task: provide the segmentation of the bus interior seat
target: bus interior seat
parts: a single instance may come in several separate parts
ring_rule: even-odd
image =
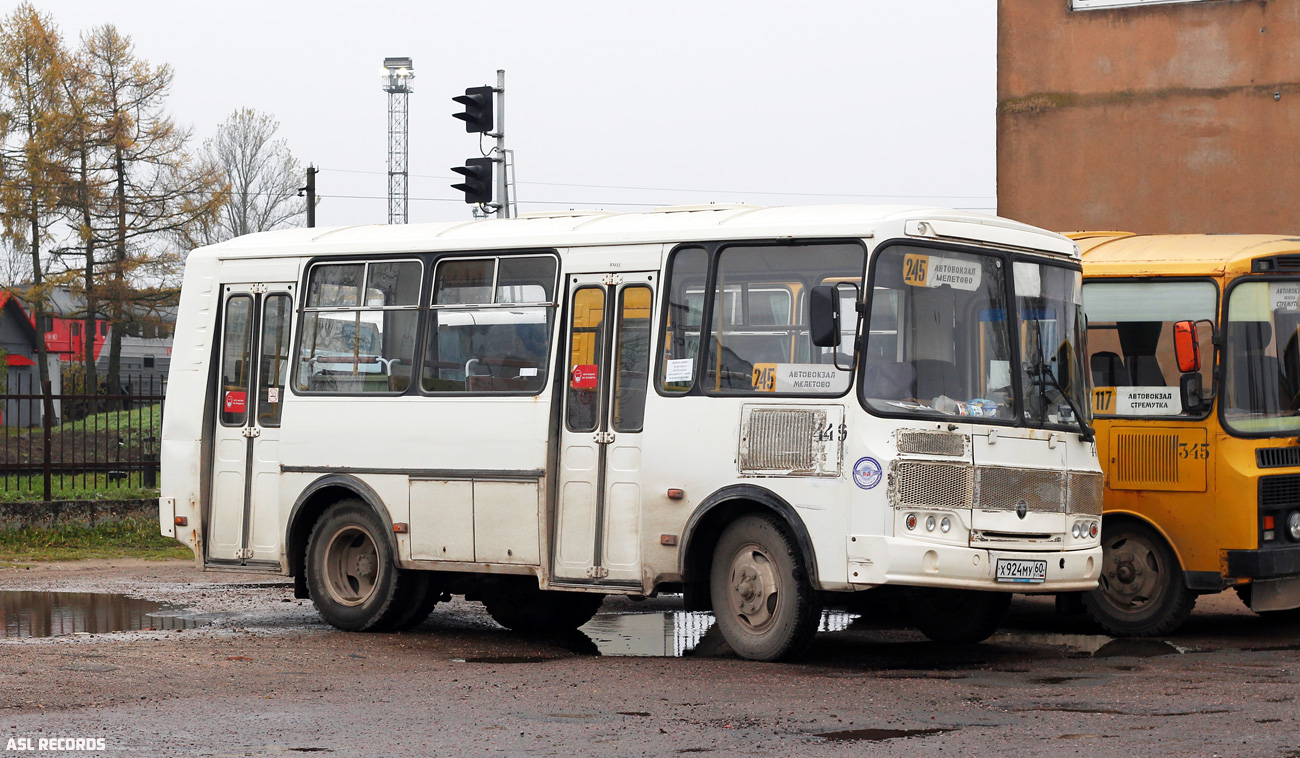
[[[890,400],[902,400],[915,396],[916,371],[912,363],[873,363],[869,364],[865,379],[866,385],[865,392],[868,397]]]
[[[1092,355],[1090,359],[1090,367],[1094,386],[1100,387],[1131,386],[1129,372],[1122,359],[1117,353],[1106,351],[1100,351]]]
[[[1129,370],[1134,386],[1146,386],[1150,387],[1167,386],[1163,372],[1155,355],[1126,355],[1125,363]]]
[[[940,396],[947,396],[954,399],[967,398],[969,394],[964,385],[954,364],[943,360],[927,359],[920,359],[912,362],[916,376],[916,398],[927,401]]]

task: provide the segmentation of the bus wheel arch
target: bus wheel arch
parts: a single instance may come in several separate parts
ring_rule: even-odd
[[[348,499],[359,499],[373,510],[384,525],[386,537],[393,555],[399,555],[391,520],[378,494],[364,482],[354,476],[343,474],[333,474],[318,478],[305,488],[299,495],[291,510],[287,527],[285,543],[289,574],[295,578],[295,597],[306,598],[308,594],[305,580],[308,539],[315,525],[329,508],[336,503]]]
[[[815,551],[806,527],[794,508],[782,498],[766,489],[751,485],[735,485],[718,490],[703,501],[695,510],[685,526],[679,561],[685,608],[689,611],[710,611],[709,582],[710,567],[717,544],[724,530],[732,523],[749,514],[765,514],[777,519],[788,532],[797,546],[808,580],[815,589],[819,586]]]
[[[1128,514],[1115,514],[1104,517],[1101,541],[1103,553],[1099,588],[1084,594],[1083,603],[1089,616],[1106,631],[1117,636],[1156,636],[1171,632],[1183,623],[1195,605],[1196,594],[1187,584],[1181,560],[1171,542],[1162,531],[1144,519]]]

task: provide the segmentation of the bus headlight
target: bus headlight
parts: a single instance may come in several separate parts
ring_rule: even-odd
[[[936,525],[936,521],[935,516],[931,515],[926,517],[925,526],[927,531],[934,531]]]
[[[1300,541],[1300,511],[1293,511],[1288,515],[1287,522],[1287,529],[1290,536],[1293,541]]]
[[[1083,536],[1084,530],[1080,523],[1077,522],[1073,524],[1071,532],[1074,539],[1079,539]]]
[[[1096,522],[1092,522],[1089,527],[1089,536],[1093,538],[1097,537],[1099,533],[1099,524]]]
[[[914,530],[917,525],[917,516],[912,513],[908,513],[905,519],[905,525],[908,530]]]
[[[940,522],[939,526],[941,533],[948,533],[951,528],[951,521],[948,517],[944,517]]]

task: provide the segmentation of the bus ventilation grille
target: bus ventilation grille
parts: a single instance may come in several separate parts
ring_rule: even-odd
[[[1284,448],[1265,448],[1256,450],[1257,466],[1261,468],[1274,468],[1300,466],[1300,447],[1288,447]]]
[[[1300,475],[1281,475],[1259,477],[1259,505],[1261,509],[1271,509],[1293,507],[1300,502]]]
[[[1152,486],[1168,484],[1177,484],[1179,480],[1178,448],[1179,438],[1177,432],[1132,432],[1122,431],[1115,434],[1115,454],[1117,464],[1112,485],[1133,485]]]
[[[976,472],[976,493],[974,501],[974,508],[990,510],[1007,510],[1014,511],[1023,499],[1030,513],[1060,513],[1065,510],[1066,472],[1043,469],[1029,469],[994,467],[980,467]]]
[[[774,475],[838,475],[838,461],[828,461],[824,443],[817,438],[827,436],[824,432],[828,425],[828,412],[822,409],[786,408],[759,408],[749,411],[742,433],[739,467],[743,474]],[[828,464],[834,464],[834,471],[826,471]]]
[[[900,431],[897,435],[897,447],[899,453],[953,456],[964,456],[967,451],[968,439],[966,435],[951,434],[944,432],[922,431]]]
[[[897,508],[969,508],[973,483],[973,470],[971,466],[959,464],[901,461],[894,461],[890,466],[889,487],[890,502]]]

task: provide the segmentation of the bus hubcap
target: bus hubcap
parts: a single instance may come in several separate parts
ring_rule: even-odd
[[[732,563],[729,602],[731,613],[753,631],[762,631],[772,623],[780,590],[778,573],[770,555],[761,546],[749,545],[738,552]]]
[[[331,539],[326,550],[326,586],[334,600],[344,605],[355,606],[364,603],[374,591],[378,574],[378,552],[373,540],[365,530],[349,526],[339,529]]]
[[[1122,610],[1136,611],[1144,608],[1160,594],[1161,569],[1154,548],[1137,538],[1129,536],[1110,549],[1106,561],[1109,567],[1104,594],[1113,605]]]

